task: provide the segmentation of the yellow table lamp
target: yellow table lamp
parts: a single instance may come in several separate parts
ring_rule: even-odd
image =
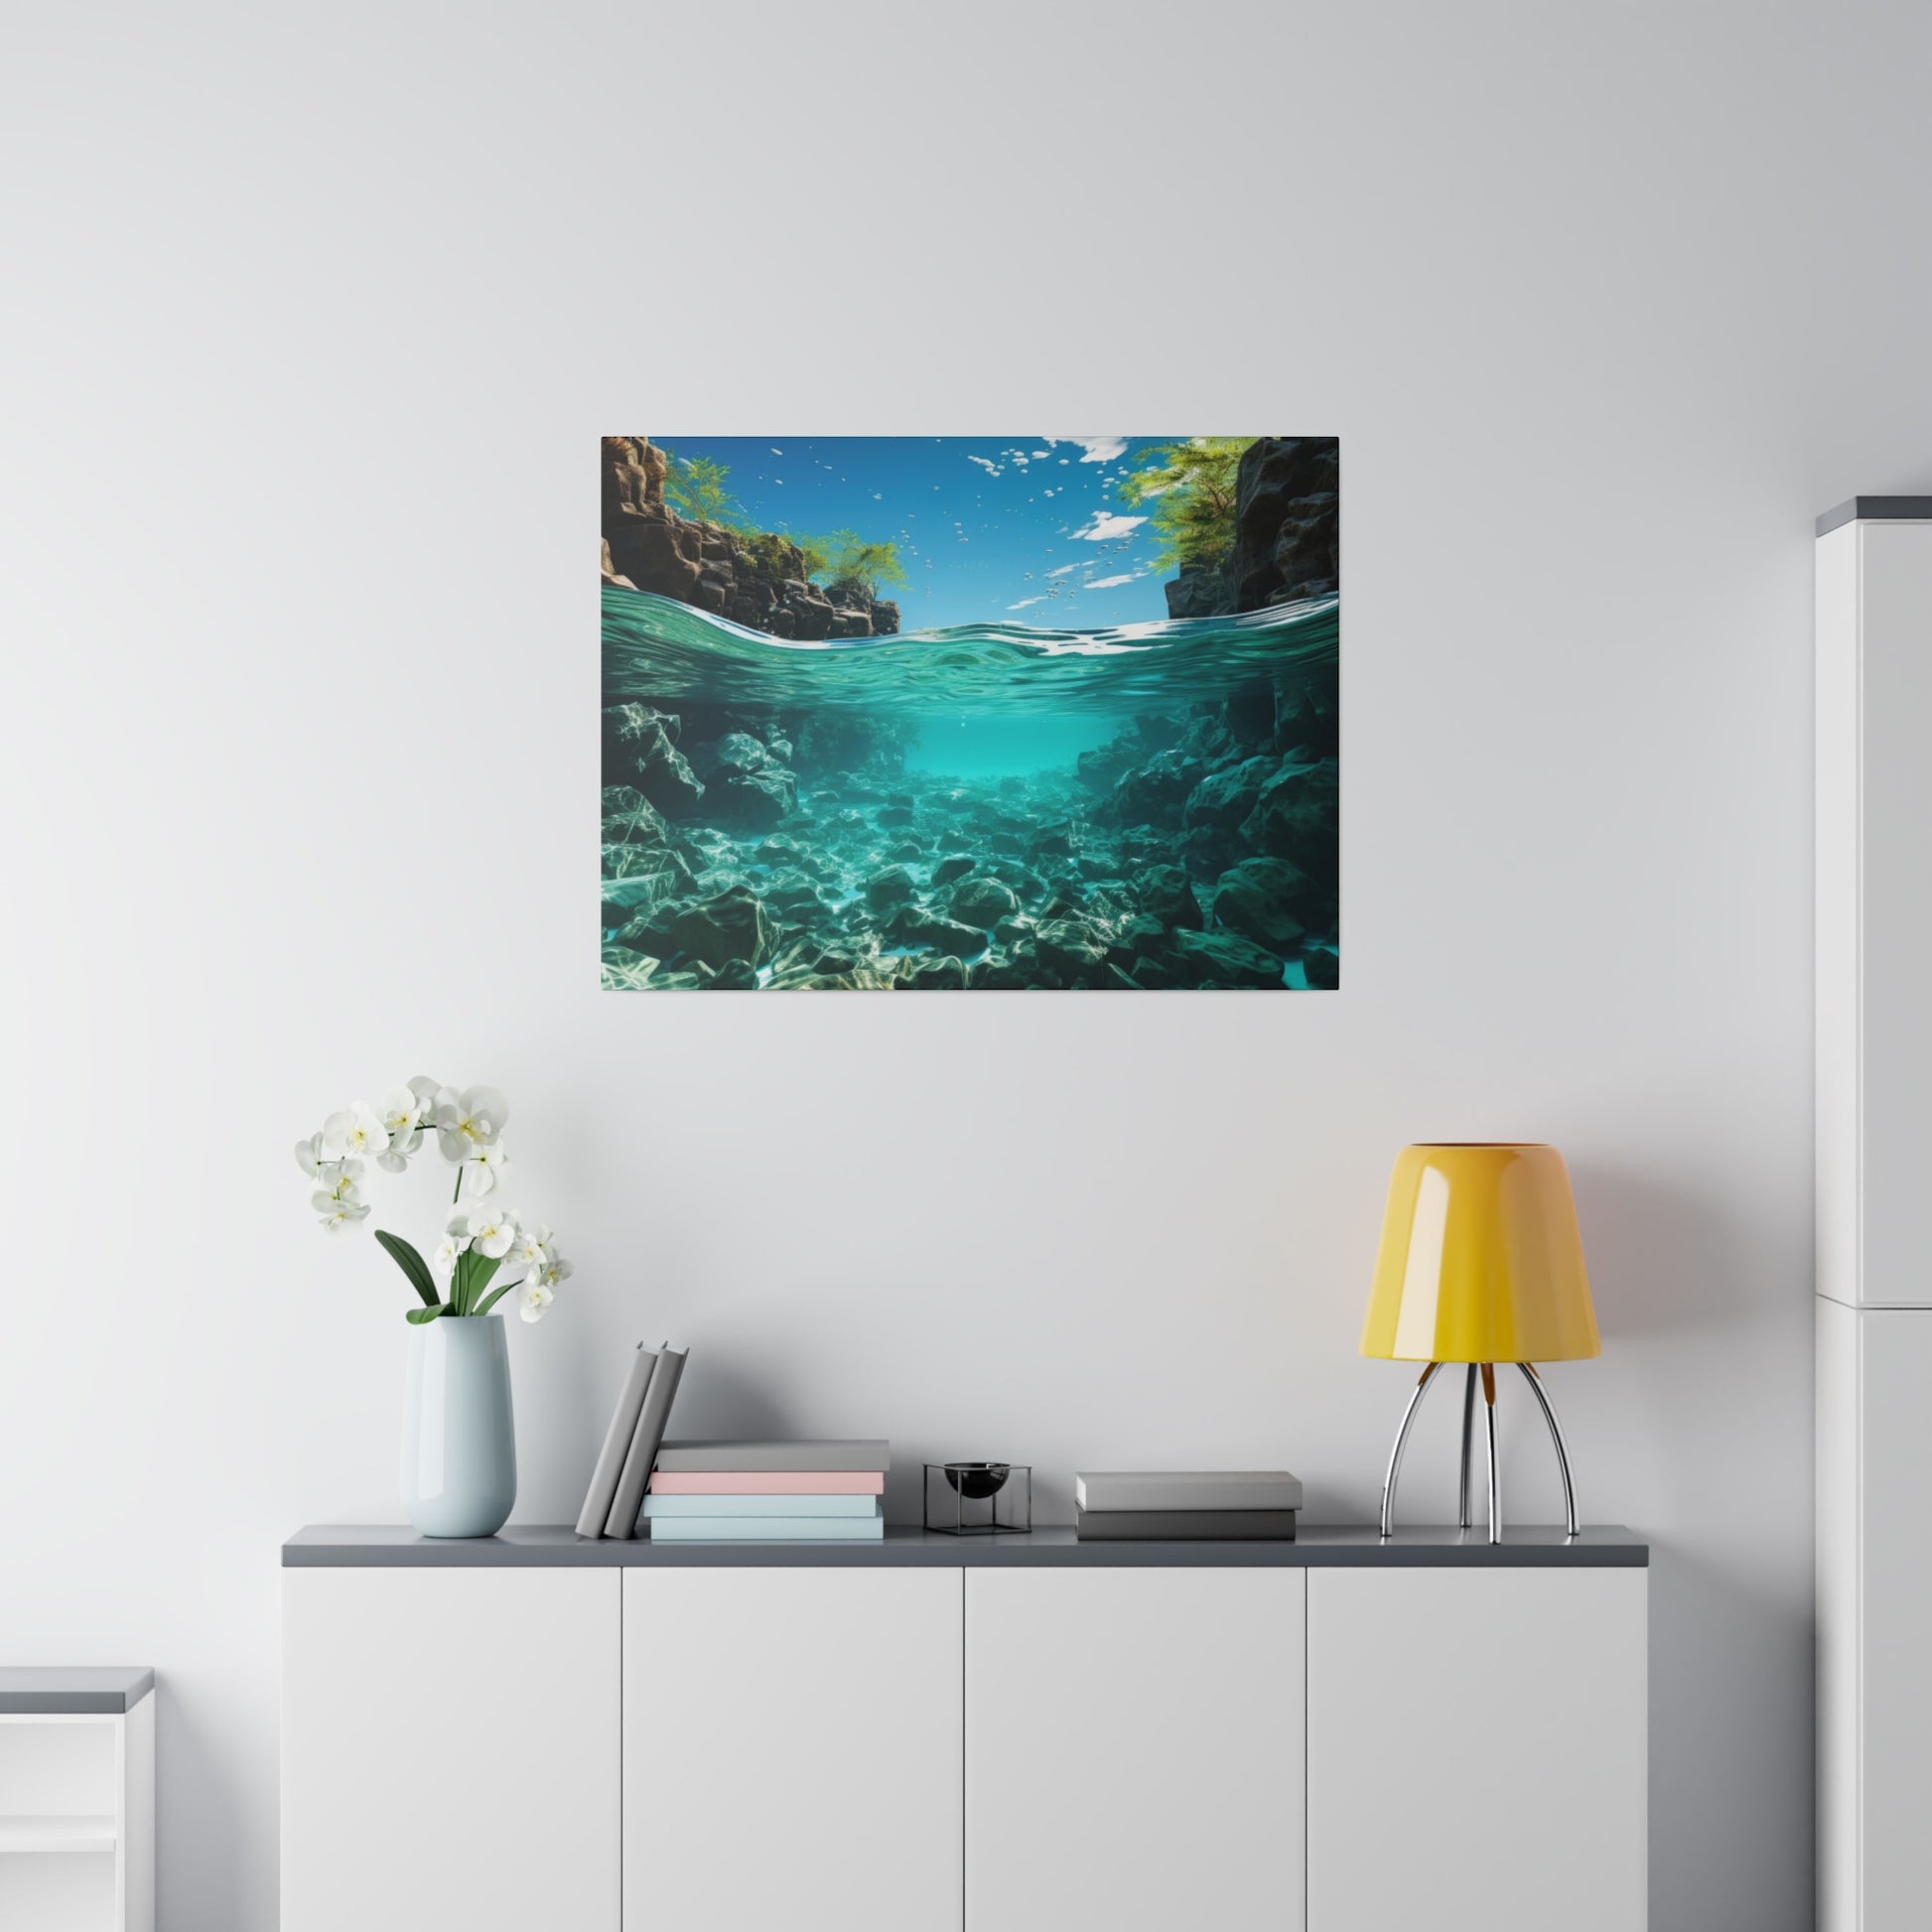
[[[1381,1504],[1380,1535],[1392,1536],[1395,1492],[1405,1444],[1423,1397],[1444,1363],[1464,1363],[1459,1526],[1471,1528],[1470,1473],[1474,1396],[1479,1374],[1485,1401],[1489,1542],[1501,1542],[1501,1500],[1495,1418],[1495,1364],[1518,1364],[1551,1431],[1563,1483],[1569,1536],[1580,1530],[1565,1440],[1534,1363],[1597,1356],[1601,1351],[1567,1169],[1558,1150],[1545,1145],[1432,1144],[1403,1149],[1392,1177],[1361,1352],[1366,1356],[1427,1363],[1404,1413],[1388,1464]]]

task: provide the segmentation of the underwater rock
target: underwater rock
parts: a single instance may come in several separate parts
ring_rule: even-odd
[[[1122,826],[1177,823],[1184,802],[1203,775],[1202,763],[1174,748],[1156,754],[1149,761],[1122,774],[1110,799],[1115,817]]]
[[[987,941],[984,931],[909,903],[899,906],[886,925],[887,936],[897,944],[959,954],[963,958],[977,955],[986,949]]]
[[[1109,953],[1115,962],[1131,965],[1139,959],[1164,953],[1168,949],[1171,928],[1159,918],[1146,912],[1131,918],[1120,930]]]
[[[779,929],[756,894],[740,886],[680,910],[669,922],[669,934],[677,949],[716,969],[732,959],[744,959],[756,968],[774,951]]]
[[[1035,922],[1025,913],[1015,913],[998,921],[993,929],[993,938],[997,944],[1009,947],[1022,940],[1029,939],[1035,931]]]
[[[1331,758],[1309,763],[1284,759],[1277,773],[1260,791],[1253,811],[1241,826],[1241,834],[1258,852],[1298,859],[1325,853],[1332,868],[1337,826],[1338,788],[1336,761]]]
[[[648,914],[691,890],[694,882],[691,874],[680,857],[666,852],[658,869],[604,881],[602,896],[602,915],[605,928],[620,929],[620,942],[631,943],[622,936],[639,914]]]
[[[1178,867],[1163,865],[1150,868],[1140,874],[1135,883],[1142,909],[1166,927],[1198,928],[1203,922],[1200,907],[1185,872]]]
[[[953,891],[948,904],[952,917],[967,926],[983,931],[991,929],[1003,918],[1019,910],[1019,898],[1009,886],[994,878],[974,877],[961,882]]]
[[[1057,974],[1068,984],[1096,984],[1106,968],[1109,937],[1085,920],[1065,916],[1040,925],[1034,936],[1035,952],[1040,964]]]
[[[620,945],[606,944],[602,951],[602,984],[608,990],[634,990],[662,985],[657,976],[661,962],[655,957],[640,954]]]
[[[915,814],[911,804],[890,803],[877,810],[877,822],[883,828],[897,828],[909,826],[914,823]]]
[[[666,820],[635,787],[627,784],[605,785],[603,792],[604,839],[608,843],[666,844],[670,837],[670,828]]]
[[[1304,973],[1309,987],[1321,990],[1335,990],[1338,986],[1338,954],[1325,947],[1310,948],[1303,956]]]
[[[941,859],[934,867],[931,874],[931,884],[936,889],[972,875],[979,870],[978,864],[970,855],[952,854]]]
[[[734,958],[725,962],[708,983],[709,990],[758,990],[758,973],[751,963],[742,959]]]
[[[1176,965],[1196,969],[1206,983],[1227,988],[1279,988],[1283,982],[1283,960],[1246,937],[1228,931],[1183,931],[1173,934],[1173,951]]]
[[[1222,875],[1212,901],[1213,916],[1220,924],[1280,953],[1292,952],[1306,929],[1289,908],[1303,898],[1309,887],[1305,874],[1284,860],[1265,856],[1245,860]]]
[[[1081,752],[1076,759],[1076,772],[1081,783],[1094,793],[1103,796],[1109,793],[1122,774],[1148,755],[1149,749],[1138,731],[1127,730],[1119,733],[1104,745]]]
[[[643,704],[624,703],[604,710],[604,772],[606,785],[624,785],[635,789],[660,812],[672,819],[690,818],[703,798],[705,787],[677,747],[679,719]]]
[[[1130,975],[1136,985],[1144,990],[1171,990],[1176,985],[1173,973],[1166,963],[1157,957],[1143,955],[1133,967]]]
[[[865,881],[864,892],[868,903],[877,911],[883,911],[914,898],[917,892],[917,883],[902,866],[892,866]]]
[[[794,809],[796,801],[795,779],[782,766],[774,765],[748,773],[723,764],[705,791],[705,814],[718,824],[752,832],[772,829]]]
[[[964,990],[967,982],[966,968],[960,958],[949,956],[915,963],[895,982],[897,990]]]

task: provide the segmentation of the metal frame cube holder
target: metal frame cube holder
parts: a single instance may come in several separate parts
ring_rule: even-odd
[[[954,1461],[924,1464],[924,1526],[929,1531],[965,1536],[1031,1532],[1031,1465],[978,1461]]]

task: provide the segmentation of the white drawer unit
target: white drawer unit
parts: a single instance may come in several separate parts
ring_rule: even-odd
[[[155,1932],[155,1788],[153,1673],[145,1668],[0,1669],[0,1926],[34,1932]]]
[[[1822,1932],[1920,1932],[1932,1910],[1932,1682],[1924,1667],[1924,1627],[1932,1590],[1932,1274],[1921,1242],[1927,1174],[1932,1169],[1932,1007],[1923,984],[1932,926],[1932,498],[1860,498],[1820,519],[1816,556],[1816,1015],[1818,1922]]]
[[[568,1530],[530,1528],[472,1543],[436,1543],[402,1530],[308,1530],[285,1547],[282,1932],[1382,1932],[1399,1924],[1479,1925],[1482,1932],[1548,1932],[1555,1902],[1577,1932],[1642,1932],[1644,1907],[1645,1547],[1619,1530],[1511,1530],[1501,1547],[1459,1532],[1311,1529],[1284,1544],[1080,1544],[1066,1529],[976,1540],[892,1530],[881,1545],[583,1543]],[[1474,1870],[1487,1844],[1512,1865],[1505,1879]]]

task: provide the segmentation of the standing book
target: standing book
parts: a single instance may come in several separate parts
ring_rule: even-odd
[[[633,1436],[657,1355],[639,1342],[611,1420],[576,1526],[577,1535],[587,1538],[600,1538],[605,1532],[627,1451]]]
[[[606,1535],[621,1540],[634,1538],[646,1484],[660,1447],[688,1350],[671,1349],[667,1343],[657,1354],[607,1520]]]

